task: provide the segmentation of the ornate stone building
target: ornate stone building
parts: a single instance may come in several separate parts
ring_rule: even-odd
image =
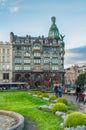
[[[79,70],[79,66],[72,66],[69,68],[65,69],[65,73],[64,77],[65,81],[65,84],[70,84],[74,85],[76,80],[80,73]]]
[[[65,83],[66,84],[70,84],[74,85],[76,80],[80,74],[86,73],[86,65],[80,66],[74,65],[76,66],[72,66],[69,68],[65,69],[64,79]]]
[[[25,35],[27,36],[23,37],[15,35],[14,34],[12,31],[10,34],[10,43],[12,44],[13,52],[13,66],[12,64],[13,70],[13,81],[25,81],[29,83],[31,85],[36,85],[40,84],[41,85],[45,83],[46,81],[50,81],[50,82],[52,85],[58,83],[63,83],[64,77],[64,52],[65,54],[64,47],[64,43],[63,38],[65,37],[61,35],[55,23],[57,18],[53,17],[50,19],[52,20],[52,24],[49,30],[48,37],[43,37],[45,36],[39,37],[32,37],[29,35]]]
[[[7,43],[0,42],[0,83],[5,82],[11,82],[12,80],[12,45],[10,43],[6,42]]]

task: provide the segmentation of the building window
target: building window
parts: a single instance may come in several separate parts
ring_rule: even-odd
[[[43,47],[43,51],[50,51],[50,47]]]
[[[57,57],[57,54],[55,53],[52,54],[53,57]]]
[[[22,66],[15,66],[15,70],[21,70],[22,68]]]
[[[44,59],[44,63],[47,64],[48,63],[49,65],[49,62],[50,64],[49,59]]]
[[[55,47],[53,47],[53,51],[57,51],[57,48]]]
[[[3,53],[5,53],[5,49],[3,49]]]
[[[24,53],[24,57],[25,55],[26,57],[31,55],[29,54],[31,53]]]
[[[24,51],[29,51],[30,49],[30,47],[24,47]]]
[[[10,58],[11,57],[7,56],[7,62],[10,62]]]
[[[9,49],[7,49],[7,53],[9,54]]]
[[[54,64],[58,64],[58,60],[56,59],[52,59],[52,63]]]
[[[34,63],[40,63],[40,59],[34,59]]]
[[[36,70],[40,70],[40,66],[34,66],[35,71]]]
[[[28,59],[24,59],[24,63],[30,63],[30,60]]]
[[[50,57],[49,53],[44,53],[44,55],[43,53],[44,57]]]
[[[30,70],[30,66],[24,66],[24,70]]]
[[[50,69],[49,65],[45,65],[44,68],[44,70],[49,70]]]
[[[13,55],[17,56],[21,56],[21,53],[19,52],[17,52]]]
[[[21,59],[15,59],[15,63],[21,63]]]
[[[41,54],[37,52],[37,54],[35,51],[34,56],[41,56]]]
[[[17,46],[16,48],[17,50],[21,50],[21,46]]]
[[[2,60],[4,63],[5,60],[5,56],[2,56]]]
[[[7,70],[11,69],[10,68],[9,64],[8,66],[7,64]]]
[[[36,44],[34,47],[35,50],[40,50],[40,46]]]
[[[3,79],[9,79],[9,73],[3,73]]]
[[[58,66],[52,66],[52,70],[58,70]]]

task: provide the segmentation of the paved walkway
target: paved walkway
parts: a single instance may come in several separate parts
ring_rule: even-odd
[[[72,95],[68,95],[64,94],[66,95],[63,94],[63,97],[67,98],[68,100],[69,101],[74,104],[80,107],[79,111],[80,111],[86,114],[86,102],[85,104],[82,102],[78,103],[80,102],[76,102],[76,96]]]
[[[86,115],[86,102],[85,104],[81,102],[81,103],[76,102],[76,96],[72,95],[63,94],[62,97],[64,97],[68,99],[68,101],[80,107],[79,111],[85,113]],[[54,93],[49,94],[52,95],[54,95]]]

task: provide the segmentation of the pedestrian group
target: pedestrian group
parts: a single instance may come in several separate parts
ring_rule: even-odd
[[[58,99],[58,97],[62,97],[62,87],[60,85],[56,85],[54,89],[55,93],[55,95]]]

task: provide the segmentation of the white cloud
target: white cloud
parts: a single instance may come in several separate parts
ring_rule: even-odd
[[[5,0],[0,0],[0,2],[5,2]]]
[[[68,58],[73,58],[78,57],[76,58],[80,57],[79,58],[83,57],[83,54],[78,53],[66,52],[65,56],[66,60]]]
[[[86,61],[85,60],[81,61],[82,60],[78,61],[77,60],[76,64],[81,65],[86,65]]]
[[[65,61],[64,68],[67,68],[76,64],[77,64],[77,65],[82,63],[86,63],[84,56],[86,56],[82,53],[83,54],[79,53],[67,52],[66,51],[65,57]]]
[[[9,11],[14,12],[18,12],[19,11],[19,7],[13,7],[9,9],[11,10]]]

